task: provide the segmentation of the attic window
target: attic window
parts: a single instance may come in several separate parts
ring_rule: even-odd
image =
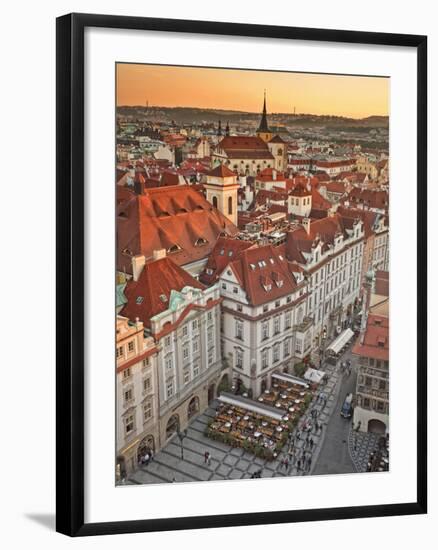
[[[161,301],[164,303],[166,303],[168,300],[166,295],[164,294],[162,294],[159,296]]]
[[[279,255],[279,258],[282,262],[284,259],[282,255]]]
[[[136,304],[139,305],[143,303],[144,299],[142,296],[138,296],[136,299]]]
[[[173,244],[175,245],[170,246],[167,251],[169,253],[173,253],[177,252],[181,250],[181,247],[177,244]]]
[[[122,250],[122,254],[130,256],[132,255],[132,251],[128,248],[126,248]]]
[[[271,264],[274,264],[274,262],[273,258],[270,258],[269,260]]]
[[[233,252],[231,249],[228,253],[228,255],[230,258],[233,254]]]
[[[207,240],[201,237],[197,239],[195,243],[195,246],[201,246],[206,244],[207,242]]]
[[[213,274],[213,270],[211,268],[207,268],[206,271],[207,275],[211,275]]]
[[[224,255],[224,249],[221,249],[220,251],[220,255]]]
[[[255,270],[256,266],[256,265],[251,263],[249,264],[251,269],[254,270]]]

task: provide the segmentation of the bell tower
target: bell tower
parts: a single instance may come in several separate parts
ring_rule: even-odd
[[[237,226],[238,189],[240,188],[236,174],[223,164],[219,164],[216,168],[206,174],[206,183],[203,184],[206,191],[206,199],[234,224]]]

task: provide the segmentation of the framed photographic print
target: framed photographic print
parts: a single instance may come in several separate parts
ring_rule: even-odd
[[[69,14],[57,21],[57,531],[73,536],[426,513],[426,37],[419,36],[99,15]]]

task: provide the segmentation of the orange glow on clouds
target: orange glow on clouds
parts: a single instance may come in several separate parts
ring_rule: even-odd
[[[267,104],[268,112],[277,112],[292,113],[295,105],[297,113],[306,113],[345,116],[355,118],[360,118],[372,115],[388,115],[389,107],[389,78],[260,71],[130,64],[117,64],[117,105],[145,105],[147,100],[150,106],[189,107],[237,110],[252,112],[260,112],[263,99],[263,90],[267,89]]]

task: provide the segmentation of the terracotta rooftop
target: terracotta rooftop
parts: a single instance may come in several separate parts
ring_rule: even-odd
[[[380,360],[389,360],[389,321],[388,317],[373,314],[369,314],[363,340],[363,342],[358,341],[354,346],[352,350],[353,354]]]
[[[120,314],[134,321],[137,317],[143,322],[145,327],[151,327],[150,319],[156,315],[168,309],[171,290],[181,291],[185,286],[189,286],[200,289],[205,287],[184,270],[173,262],[171,258],[166,257],[145,264],[138,281],[128,281],[125,291],[127,302]]]
[[[234,236],[238,231],[237,227],[207,201],[199,192],[188,185],[152,188],[122,204],[117,209],[117,237],[118,247],[117,266],[120,271],[132,272],[131,256],[141,254],[148,258],[152,257],[154,250],[166,249],[176,264],[185,265],[209,256],[220,234]]]
[[[228,177],[235,177],[236,175],[233,171],[223,164],[219,164],[217,167],[210,171],[205,175],[210,176],[211,176],[223,178]]]
[[[242,251],[238,259],[233,261],[229,264],[229,268],[233,271],[240,284],[246,293],[249,303],[254,306],[263,304],[294,292],[297,286],[295,278],[289,269],[289,265],[286,259],[280,252],[280,248],[269,245],[265,245],[249,249]]]
[[[206,266],[200,276],[200,281],[207,285],[211,285],[216,281],[228,264],[240,256],[243,250],[256,246],[253,242],[230,238],[223,237],[219,237],[208,259]]]

